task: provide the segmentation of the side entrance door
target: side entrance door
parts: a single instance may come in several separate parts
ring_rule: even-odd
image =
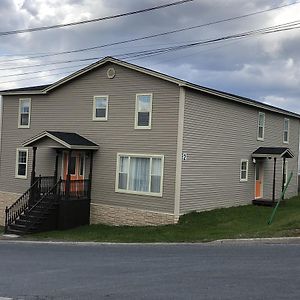
[[[83,182],[80,182],[80,180],[84,180],[85,158],[84,152],[78,151],[74,151],[71,153],[70,170],[70,178],[71,182],[70,187],[70,192],[81,191],[83,187]],[[67,179],[68,169],[69,153],[67,152],[63,152],[63,179],[65,180]]]
[[[255,199],[262,198],[263,194],[263,163],[258,161],[256,162],[255,171]]]

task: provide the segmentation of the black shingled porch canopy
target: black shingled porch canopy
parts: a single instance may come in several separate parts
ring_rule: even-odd
[[[23,145],[25,147],[32,147],[38,144],[46,139],[51,139],[55,144],[51,147],[56,148],[60,147],[65,148],[72,150],[98,150],[99,146],[93,142],[82,136],[76,133],[70,132],[47,131],[45,131],[41,133],[24,142]]]
[[[255,158],[293,158],[294,156],[293,152],[288,148],[286,147],[259,147],[259,148],[255,150],[252,154],[252,157]]]

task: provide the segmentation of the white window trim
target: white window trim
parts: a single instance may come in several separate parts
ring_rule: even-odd
[[[16,151],[16,156],[15,173],[15,178],[22,179],[27,179],[28,171],[28,149],[26,148],[17,148]],[[22,175],[18,175],[19,156],[19,151],[23,151],[26,152],[26,171],[24,176]]]
[[[134,128],[137,129],[151,129],[152,119],[152,107],[153,97],[153,93],[138,93],[137,95],[136,93],[135,110],[135,124]],[[149,120],[149,125],[147,126],[138,126],[138,96],[150,96],[150,103]]]
[[[241,159],[240,166],[240,182],[247,182],[248,180],[248,160],[246,159]],[[246,162],[246,178],[242,178],[242,163],[245,162]]]
[[[19,101],[18,118],[18,128],[30,128],[31,116],[31,98],[20,98]],[[22,101],[26,101],[25,100],[29,101],[29,112],[28,121],[28,125],[23,125],[19,124],[21,123],[21,105]]]
[[[288,177],[288,161],[287,159],[285,163],[286,167],[285,180],[285,182],[284,187],[286,185]],[[283,160],[282,162],[282,175],[283,173],[283,166],[284,168]]]
[[[130,194],[143,195],[149,196],[162,197],[163,193],[163,185],[164,165],[164,155],[148,154],[125,153],[124,153],[117,153],[116,173],[115,186],[115,192],[122,193]],[[161,188],[160,193],[146,192],[135,191],[119,189],[118,187],[119,181],[119,167],[120,157],[122,156],[134,157],[145,158],[160,158],[161,160],[161,183],[160,181]],[[129,173],[130,167],[130,160],[129,158],[128,171]],[[151,175],[151,160],[150,162],[150,177]],[[128,179],[127,183],[127,185],[129,181]]]
[[[108,105],[109,100],[109,96],[107,95],[96,95],[95,97],[94,95],[93,102],[93,115],[92,120],[95,121],[107,121],[108,119],[108,111],[109,103]],[[106,98],[106,113],[105,117],[96,117],[96,98],[98,98],[99,97]]]
[[[262,141],[264,141],[265,131],[265,113],[263,112],[259,112],[258,115],[257,131],[257,140]],[[260,115],[263,115],[264,117],[263,128],[263,132],[262,137],[259,137],[259,129],[260,125],[259,124],[260,119]]]
[[[289,143],[290,127],[290,119],[288,118],[284,118],[283,129],[283,143],[287,144]],[[287,136],[287,141],[284,140],[284,134],[285,130],[284,125],[285,125],[285,121],[288,121],[288,125]]]

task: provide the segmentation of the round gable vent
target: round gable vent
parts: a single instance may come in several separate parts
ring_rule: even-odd
[[[115,69],[111,67],[111,69],[110,67],[107,71],[107,76],[109,79],[113,79],[115,77],[116,73]]]

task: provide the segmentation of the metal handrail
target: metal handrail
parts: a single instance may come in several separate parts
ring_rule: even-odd
[[[22,195],[10,206],[5,208],[5,232],[7,232],[7,230],[8,226],[14,222],[21,214],[29,208],[30,200],[32,199],[37,187],[39,183],[39,180],[36,180],[32,186]]]
[[[45,194],[31,207],[30,206],[29,212],[35,209],[38,205],[42,203],[42,201],[46,198],[51,194],[52,194],[54,190],[58,187],[60,188],[60,185],[62,181],[60,178],[53,187]],[[29,231],[32,227],[33,226],[34,226],[36,222],[31,222],[31,224],[26,228],[25,233]],[[56,197],[59,197],[60,193],[60,191],[56,192]]]

